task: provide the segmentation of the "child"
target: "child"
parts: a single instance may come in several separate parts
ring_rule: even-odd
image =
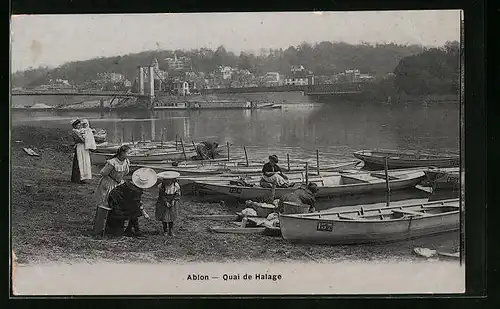
[[[163,181],[159,186],[159,194],[156,206],[155,214],[155,218],[163,223],[163,236],[174,236],[173,231],[173,225],[178,215],[178,204],[181,194],[180,186],[177,182],[177,178],[181,175],[179,173],[171,171],[167,171],[158,174],[158,177]]]
[[[94,136],[93,132],[94,130],[90,128],[88,119],[83,119],[82,122],[82,129],[80,129],[80,132],[83,137],[85,141],[85,149],[90,150],[94,150],[96,149],[96,145]]]

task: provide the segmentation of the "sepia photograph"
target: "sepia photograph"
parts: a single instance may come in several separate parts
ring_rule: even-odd
[[[10,193],[11,296],[118,295],[281,295],[448,294],[465,292],[464,205],[464,24],[461,10],[412,10],[408,11],[358,11],[35,15],[11,15],[10,50]]]

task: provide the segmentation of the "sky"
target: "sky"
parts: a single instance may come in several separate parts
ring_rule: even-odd
[[[214,49],[222,45],[228,50],[238,54],[242,51],[258,52],[262,48],[286,48],[297,45],[304,41],[312,44],[323,41],[339,41],[354,44],[363,42],[376,43],[419,44],[427,46],[441,46],[447,41],[459,40],[460,11],[456,10],[448,11],[378,11],[356,12],[269,12],[247,13],[205,13],[175,14],[79,15],[13,15],[11,21],[11,72],[42,66],[55,67],[71,61],[78,61],[101,57],[122,55],[150,50],[159,50],[192,49],[204,47]]]

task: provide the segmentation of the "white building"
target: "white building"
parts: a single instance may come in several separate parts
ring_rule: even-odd
[[[292,65],[291,70],[292,73],[302,72],[306,70],[305,69],[303,65]]]
[[[180,96],[185,96],[190,94],[190,90],[189,83],[186,81],[175,81],[173,85],[173,89],[176,94]]]
[[[265,80],[266,84],[271,85],[278,85],[280,81],[280,74],[277,72],[267,72],[265,76]]]
[[[107,82],[116,83],[121,82],[125,80],[125,76],[123,74],[111,72],[107,72],[105,73],[99,73],[98,76],[100,80]]]
[[[234,69],[232,67],[228,66],[220,66],[219,68],[219,72],[222,78],[222,79],[226,80],[231,78],[234,71]]]
[[[190,59],[186,57],[177,57],[177,56],[175,53],[173,58],[165,58],[170,69],[177,71],[180,71],[185,69],[189,66],[188,65]]]
[[[284,85],[308,85],[308,78],[306,77],[291,77],[289,78],[285,78],[284,81]]]

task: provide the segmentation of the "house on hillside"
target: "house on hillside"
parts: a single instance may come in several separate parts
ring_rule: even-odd
[[[280,83],[280,74],[277,72],[269,72],[265,75],[264,79],[266,86],[278,86]]]
[[[190,59],[187,57],[178,57],[174,52],[174,57],[172,58],[165,58],[166,63],[167,62],[169,69],[170,69],[174,71],[181,71],[189,68]]]

